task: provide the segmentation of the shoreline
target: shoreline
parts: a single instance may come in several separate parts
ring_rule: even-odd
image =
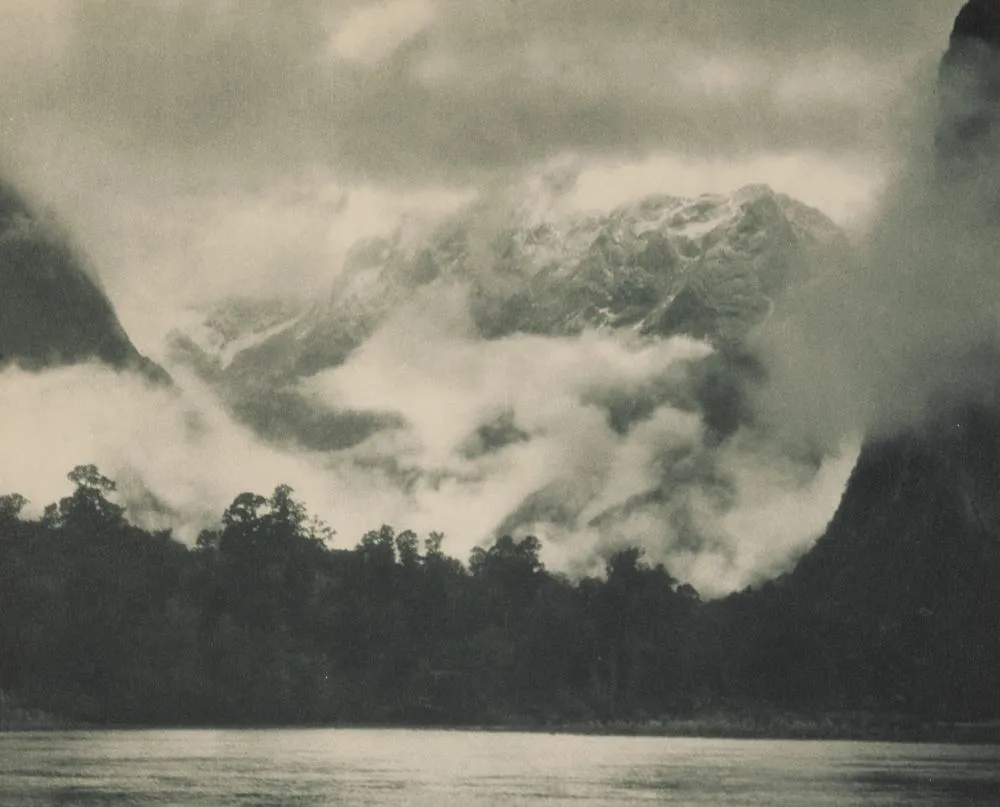
[[[271,724],[188,724],[122,725],[77,723],[37,710],[13,708],[0,715],[0,733],[87,731],[129,731],[214,730],[223,731],[300,730],[394,730],[505,733],[560,734],[583,736],[636,737],[748,740],[776,740],[968,744],[1000,745],[1000,721],[929,721],[905,715],[835,713],[813,716],[782,713],[751,715],[726,713],[680,718],[598,720],[545,723],[514,718],[503,723],[440,723],[370,722]]]

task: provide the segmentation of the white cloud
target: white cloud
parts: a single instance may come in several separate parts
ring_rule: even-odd
[[[860,449],[857,438],[850,438],[816,470],[805,470],[803,465],[780,455],[773,446],[741,446],[739,441],[728,447],[723,456],[723,464],[733,475],[739,495],[734,507],[717,522],[717,528],[725,537],[725,546],[734,550],[732,556],[712,561],[710,552],[704,557],[693,558],[688,576],[706,590],[721,592],[773,577],[788,568],[789,559],[802,555],[825,530],[842,496]]]
[[[330,51],[334,56],[348,61],[370,66],[375,64],[388,56],[404,43],[429,25],[435,17],[436,5],[432,0],[389,0],[385,2],[374,2],[359,6],[351,11],[339,25],[330,39]]]
[[[614,336],[588,332],[575,339],[517,335],[495,340],[476,339],[462,292],[434,290],[435,296],[426,295],[399,312],[343,366],[320,375],[310,383],[313,391],[342,407],[396,412],[405,415],[418,440],[424,468],[447,467],[458,445],[481,424],[512,410],[519,427],[537,435],[548,435],[566,426],[582,410],[581,399],[592,390],[636,388],[654,378],[665,376],[685,361],[697,360],[711,351],[705,344],[681,338],[662,343],[631,346]]]
[[[729,58],[721,54],[703,55],[698,54],[680,58],[673,65],[673,81],[675,87],[689,93],[709,95],[734,95],[759,85],[765,73],[763,63]]]
[[[761,154],[740,158],[700,159],[664,153],[639,161],[593,161],[582,165],[576,184],[565,203],[577,209],[608,209],[643,196],[656,193],[695,197],[704,193],[730,193],[747,184],[766,183],[778,191],[818,208],[842,225],[851,225],[862,222],[871,214],[885,180],[885,168],[869,162],[847,159],[839,160],[817,153],[797,152],[786,154]]]
[[[209,306],[225,296],[242,295],[314,298],[326,295],[350,248],[360,239],[391,233],[402,224],[416,233],[474,198],[473,190],[433,184],[402,189],[374,182],[343,182],[329,170],[288,177],[285,181],[246,186],[209,180],[196,185],[155,161],[140,165],[118,164],[114,155],[101,145],[73,139],[65,142],[38,131],[32,149],[46,158],[27,168],[19,146],[10,162],[21,166],[15,175],[68,232],[102,282],[127,332],[143,354],[162,359],[165,335],[183,321],[185,308]]]
[[[30,73],[48,69],[57,65],[72,37],[72,7],[69,0],[5,0],[0,15],[0,65],[9,78],[17,76],[19,80],[31,82],[35,77]]]
[[[571,339],[518,335],[487,341],[474,338],[461,295],[438,291],[401,310],[344,365],[314,378],[307,387],[320,405],[399,413],[405,420],[403,427],[380,433],[345,454],[359,466],[390,462],[408,492],[392,516],[416,530],[444,530],[451,550],[462,557],[501,526],[537,533],[545,543],[545,559],[553,568],[591,572],[600,552],[626,544],[644,546],[652,562],[666,562],[674,574],[709,594],[719,594],[777,572],[816,538],[833,512],[855,457],[850,447],[817,468],[783,453],[781,446],[747,433],[718,449],[704,443],[701,414],[679,405],[688,387],[686,368],[711,353],[707,345],[683,339],[631,344],[619,335],[589,332]],[[655,386],[662,393],[652,411],[623,434],[613,430],[600,400],[608,391],[633,401]],[[491,452],[471,455],[465,450],[475,429],[506,414],[521,437]]]
[[[5,447],[0,460],[0,492],[22,492],[30,501],[32,514],[70,492],[66,475],[75,465],[93,463],[119,483],[124,495],[144,488],[155,494],[170,515],[146,509],[128,514],[140,523],[174,527],[180,536],[192,541],[199,529],[216,524],[223,511],[237,494],[246,490],[268,494],[279,483],[291,484],[316,511],[330,517],[330,487],[323,483],[324,471],[318,458],[306,454],[292,455],[264,445],[248,430],[233,424],[211,395],[190,378],[183,378],[184,390],[154,387],[133,375],[117,373],[102,366],[82,365],[43,373],[28,373],[10,368],[0,375],[0,443]]]

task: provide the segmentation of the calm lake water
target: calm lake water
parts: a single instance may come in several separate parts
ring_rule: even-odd
[[[608,737],[451,731],[379,730],[191,730],[0,734],[0,803],[5,807],[28,805],[420,805],[648,805],[1000,805],[1000,747],[830,742],[797,742]]]

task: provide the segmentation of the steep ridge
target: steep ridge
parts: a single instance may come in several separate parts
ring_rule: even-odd
[[[78,256],[54,226],[36,215],[11,185],[0,182],[0,365],[12,363],[35,370],[92,360],[101,361],[116,368],[137,371],[156,382],[166,382],[170,379],[163,370],[138,352],[123,329],[109,300],[84,268]]]
[[[801,644],[802,627],[783,622],[771,629],[770,650],[762,651],[770,674],[787,683],[815,676],[818,682],[836,679],[840,688],[818,683],[803,688],[837,690],[847,704],[888,706],[934,713],[1000,717],[1000,399],[993,394],[955,403],[954,390],[941,389],[941,407],[927,401],[929,415],[919,426],[889,437],[872,438],[863,449],[840,504],[824,536],[771,595],[786,603],[789,613],[812,614],[813,642]],[[970,166],[995,168],[1000,78],[1000,3],[973,0],[963,8],[956,21],[949,48],[941,63],[935,175],[943,194],[990,192],[976,177],[970,185]],[[980,386],[996,389],[988,376],[1000,374],[1000,361],[994,346],[968,344],[968,363],[987,380]]]
[[[841,656],[831,664],[839,668],[844,697],[865,698],[867,703],[939,714],[996,717],[1000,712],[1000,518],[996,482],[1000,477],[1000,412],[970,407],[960,422],[930,426],[924,434],[869,443],[864,449],[828,531],[798,565],[787,584],[798,614],[811,614],[818,633],[830,639],[823,656]],[[791,668],[808,660],[807,654],[790,660]]]

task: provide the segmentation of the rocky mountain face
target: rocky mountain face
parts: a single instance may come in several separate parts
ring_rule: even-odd
[[[843,245],[845,236],[825,215],[764,186],[748,186],[730,196],[706,195],[693,199],[656,195],[601,215],[569,215],[538,221],[523,215],[484,232],[483,211],[473,205],[421,238],[399,232],[354,246],[327,299],[308,306],[284,301],[229,301],[208,312],[200,330],[171,335],[172,359],[191,367],[218,388],[236,413],[267,436],[294,439],[313,447],[329,448],[352,444],[379,428],[380,419],[363,413],[317,414],[292,391],[297,380],[340,364],[394,313],[423,294],[461,288],[467,295],[470,316],[480,339],[495,339],[517,333],[557,336],[575,335],[588,328],[628,332],[641,339],[685,334],[727,349],[738,346],[749,331],[765,319],[787,286],[806,282],[825,256]]]
[[[779,664],[799,669],[798,678],[805,679],[801,664],[811,665],[821,678],[825,658],[841,680],[841,698],[918,712],[994,716],[1000,714],[1000,505],[995,483],[1000,477],[1000,410],[971,407],[943,421],[928,425],[924,433],[871,442],[864,449],[829,528],[786,581],[784,593],[801,615],[810,615],[818,639],[811,651]],[[786,627],[778,647],[802,629]]]
[[[53,224],[36,215],[12,187],[0,181],[0,364],[14,363],[30,369],[39,369],[91,360],[99,360],[117,368],[135,370],[156,381],[165,382],[169,379],[165,372],[138,352],[121,326],[109,300],[84,267],[79,256]]]
[[[929,405],[926,421],[897,434],[870,440],[863,450],[827,532],[777,589],[771,590],[774,610],[813,615],[806,640],[802,624],[792,625],[776,616],[765,645],[770,645],[768,673],[780,683],[799,682],[804,691],[831,690],[824,680],[837,682],[843,701],[854,706],[872,703],[926,712],[1000,716],[1000,407],[1000,395],[955,403],[954,391],[942,389],[943,406]],[[984,0],[972,0],[960,12],[940,72],[940,98],[935,175],[943,198],[989,193],[990,174],[982,181],[968,169],[995,171],[1000,134],[994,125],[1000,115],[1000,5]],[[995,345],[969,344],[968,361],[995,391],[1000,380],[1000,354]],[[991,224],[1000,230],[1000,216]]]
[[[1000,500],[995,484],[1000,475],[1000,395],[952,404],[953,396],[943,392],[944,407],[930,407],[931,416],[919,427],[892,438],[875,440],[865,449],[824,544],[841,534],[845,542],[863,534],[873,541],[898,530],[898,524],[910,523],[914,528],[903,532],[916,535],[946,521],[940,532],[959,540],[982,540],[987,534],[994,551],[1000,553]],[[985,189],[978,183],[971,184],[956,163],[987,158],[1000,144],[1000,134],[990,123],[1000,112],[1000,6],[986,0],[972,0],[960,11],[940,70],[940,112],[937,137],[938,182],[943,193],[959,192],[976,194]],[[1000,354],[993,344],[969,344],[964,359],[981,375],[994,374],[1000,382]],[[985,225],[1000,229],[1000,216]],[[996,380],[979,387],[998,389]]]

